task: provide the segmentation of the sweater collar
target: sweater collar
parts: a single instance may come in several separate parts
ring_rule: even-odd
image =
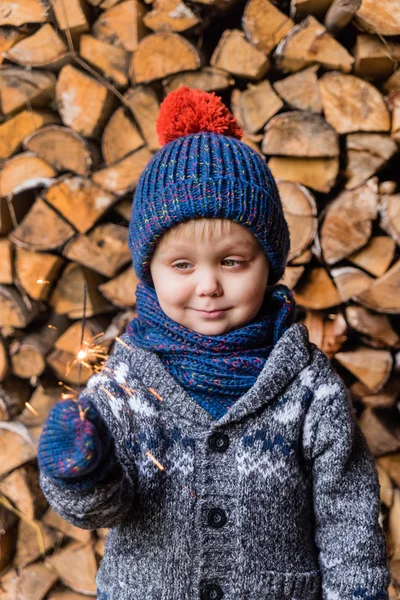
[[[130,347],[129,358],[133,371],[146,388],[151,388],[159,394],[166,409],[173,413],[173,418],[186,420],[192,422],[193,426],[201,429],[206,427],[215,429],[239,420],[271,402],[296,376],[309,362],[310,356],[308,330],[306,326],[301,323],[295,323],[288,328],[275,345],[268,358],[254,385],[243,394],[234,404],[231,409],[218,420],[213,419],[209,413],[201,407],[173,377],[165,367],[160,359],[154,352],[132,345],[132,341],[127,333],[119,337],[123,343],[116,343],[116,353],[126,351],[126,346]]]

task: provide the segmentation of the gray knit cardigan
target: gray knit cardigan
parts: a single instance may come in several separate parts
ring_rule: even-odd
[[[357,423],[347,388],[323,352],[309,341],[307,327],[297,322],[284,333],[273,349],[254,385],[219,420],[215,420],[174,380],[155,353],[130,345],[126,333],[117,341],[102,373],[93,375],[82,393],[93,399],[115,438],[118,466],[113,477],[85,491],[60,488],[41,472],[41,486],[50,504],[63,518],[84,529],[110,528],[97,576],[98,600],[386,600],[389,581],[384,535],[379,520],[379,483],[374,461]]]

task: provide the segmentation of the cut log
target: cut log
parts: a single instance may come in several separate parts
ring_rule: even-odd
[[[104,318],[100,317],[86,320],[84,326],[78,321],[69,326],[60,336],[54,344],[55,348],[67,352],[76,357],[79,351],[83,349],[87,355],[86,359],[90,362],[97,362],[97,358],[94,354],[98,354],[103,351],[97,343],[97,338],[100,333],[104,333]]]
[[[140,176],[145,167],[153,155],[146,147],[143,147],[111,166],[97,171],[93,175],[93,181],[101,186],[105,189],[119,196],[133,190],[137,184]]]
[[[397,69],[393,74],[384,84],[384,88],[388,91],[400,89],[400,69]]]
[[[47,23],[32,35],[23,39],[15,44],[6,53],[6,58],[23,66],[28,67],[46,67],[52,70],[57,70],[69,61],[70,57],[67,46],[49,23]]]
[[[394,240],[387,236],[376,236],[370,238],[369,242],[364,247],[348,256],[348,260],[357,266],[363,268],[376,277],[383,275],[389,267],[394,257],[396,248],[396,244]]]
[[[87,596],[85,595],[74,592],[67,590],[63,590],[59,591],[52,591],[48,597],[48,600],[87,600]]]
[[[316,344],[331,360],[347,340],[347,325],[342,313],[334,314],[330,314],[327,318],[317,311],[311,310],[307,310],[304,322],[309,332],[309,338],[312,343]]]
[[[117,109],[109,120],[104,130],[102,138],[102,150],[105,161],[109,166],[123,159],[129,154],[145,144],[131,116],[127,112],[123,106]]]
[[[81,136],[70,128],[54,125],[48,125],[38,130],[25,138],[23,144],[25,149],[35,153],[54,167],[58,172],[71,171],[83,176],[88,175],[92,167],[97,165],[100,161],[100,155],[95,146]]]
[[[61,31],[69,30],[70,33],[74,38],[80,34],[89,30],[89,23],[87,19],[87,5],[81,0],[69,0],[66,2],[63,0],[52,0],[52,6],[57,22],[58,26]]]
[[[34,519],[42,515],[47,505],[46,500],[41,490],[39,483],[39,475],[37,470],[33,465],[28,464],[14,470],[6,477],[0,481],[0,494],[4,496],[22,513],[29,519]]]
[[[22,568],[36,560],[42,556],[42,549],[46,552],[55,547],[62,540],[62,534],[44,525],[41,521],[33,520],[28,523],[25,519],[20,521],[16,552],[12,563],[21,568]]]
[[[290,238],[290,250],[288,260],[289,262],[295,257],[301,255],[304,251],[312,242],[316,233],[318,224],[317,217],[317,207],[314,196],[304,187],[295,183],[278,180],[277,184],[284,212],[285,218],[289,226]]]
[[[41,252],[35,252],[18,247],[16,249],[15,270],[16,276],[19,282],[28,295],[35,300],[46,300],[50,292],[51,287],[64,263],[61,258],[52,254]]]
[[[117,87],[126,87],[129,82],[128,74],[129,70],[130,54],[125,49],[113,45],[98,39],[90,35],[82,35],[80,38],[80,56],[86,61],[95,67],[99,71]]]
[[[15,590],[12,592],[15,594],[14,598],[18,598],[20,600],[43,600],[46,596],[47,592],[51,589],[58,578],[58,575],[52,570],[41,563],[35,563],[27,566],[21,571],[19,576],[16,579]]]
[[[28,23],[37,23],[46,22],[48,18],[49,7],[44,3],[39,0],[20,0],[17,2],[7,1],[0,3],[0,26],[7,25],[19,26]]]
[[[392,112],[392,120],[391,135],[394,140],[398,143],[400,143],[400,90],[393,90],[389,93],[388,102],[389,107]]]
[[[53,387],[47,386],[45,389],[42,384],[39,384],[34,391],[29,400],[28,404],[17,418],[17,421],[27,427],[29,431],[33,428],[40,426],[42,426],[50,411],[54,404],[60,400],[61,391],[59,387]]]
[[[30,302],[29,305],[25,302],[20,293],[13,287],[0,285],[0,327],[5,327],[9,326],[19,328],[24,328],[38,315],[41,305],[36,302]]]
[[[0,238],[0,284],[13,284],[13,247],[10,241],[6,238]]]
[[[373,283],[374,279],[361,270],[354,267],[343,267],[339,268],[331,269],[331,276],[333,277],[335,285],[341,298],[342,302],[346,302],[351,299],[355,299],[357,295],[370,287]]]
[[[398,260],[384,275],[377,279],[364,291],[358,294],[354,299],[365,307],[380,313],[394,314],[400,312],[400,296],[398,292],[400,284],[400,260]]]
[[[335,358],[338,362],[348,370],[373,392],[377,391],[382,388],[389,378],[393,362],[392,356],[390,352],[386,350],[377,350],[369,348],[363,346],[359,346],[353,351],[342,352],[336,353]]]
[[[389,427],[391,424],[388,418],[381,411],[377,411],[367,408],[363,412],[359,420],[359,424],[371,451],[374,456],[380,456],[398,451],[400,447],[399,439],[399,432],[397,427]],[[390,537],[388,551],[390,554]],[[393,515],[393,507],[390,514]]]
[[[400,44],[386,40],[384,42],[377,36],[359,34],[357,37],[355,48],[355,58],[354,71],[357,76],[368,79],[377,79],[379,80],[388,78],[393,72],[400,59]]]
[[[320,115],[304,111],[290,111],[275,116],[266,125],[264,138],[262,142],[262,150],[264,154],[296,157],[318,158],[323,157],[339,157],[339,142],[337,133]]]
[[[385,346],[395,347],[399,344],[400,336],[394,331],[388,318],[386,315],[379,315],[360,306],[354,305],[346,306],[346,318],[348,323],[354,330],[379,342]]]
[[[131,89],[129,89],[124,96],[128,103],[133,116],[148,147],[150,151],[156,151],[161,147],[156,130],[156,121],[160,106],[158,98],[154,90],[149,86],[142,85]]]
[[[305,268],[301,266],[298,267],[286,266],[284,273],[279,283],[286,285],[292,289],[297,285],[300,279],[303,275],[305,271]]]
[[[400,7],[397,0],[380,0],[378,5],[374,0],[363,0],[361,5],[356,15],[356,22],[362,29],[374,34],[379,34],[383,36],[389,36],[400,35]]]
[[[200,19],[193,12],[182,0],[154,0],[153,9],[144,16],[143,20],[146,27],[154,31],[162,31],[183,32],[191,28],[200,23]]]
[[[58,248],[74,235],[74,229],[67,223],[39,197],[35,202],[19,226],[9,234],[9,237],[16,245],[29,250],[53,250]]]
[[[347,163],[345,173],[347,180],[345,187],[351,190],[357,187],[363,183],[382,168],[387,162],[397,151],[396,143],[389,136],[381,134],[367,133],[354,133],[347,135],[346,139],[347,153]]]
[[[283,13],[272,3],[268,0],[249,0],[246,5],[242,19],[242,26],[248,40],[256,47],[267,55],[271,52],[285,35],[291,30],[294,25],[293,21]]]
[[[86,266],[107,277],[114,277],[120,269],[123,266],[131,261],[131,256],[128,244],[128,228],[112,223],[106,223],[96,227],[87,235],[79,235],[66,244],[63,251],[63,255],[69,259]]]
[[[270,67],[270,63],[266,55],[252,45],[247,41],[243,32],[236,29],[234,30],[225,30],[222,35],[217,46],[212,55],[210,61],[211,66],[222,69],[236,76],[252,80],[261,80]]]
[[[4,380],[7,376],[9,372],[9,364],[7,348],[5,342],[1,336],[0,334],[0,382],[4,381]]]
[[[324,20],[324,24],[327,30],[332,34],[336,34],[348,25],[359,8],[361,4],[362,0],[335,0],[331,5],[328,10]]]
[[[337,158],[309,158],[287,157],[273,157],[267,162],[275,178],[282,179],[299,183],[318,191],[327,193],[332,189],[335,184],[339,169],[339,162]]]
[[[200,58],[196,49],[192,44],[179,34],[173,33],[154,33],[143,38],[133,54],[130,70],[130,76],[133,84],[137,84],[144,83],[163,78],[174,73],[187,70],[195,70],[201,66]]]
[[[255,85],[249,84],[246,90],[239,94],[239,109],[241,112],[241,120],[247,133],[255,133],[261,129],[269,119],[279,111],[284,104],[274,91],[269,81],[267,80]]]
[[[387,180],[385,181],[381,181],[379,184],[379,193],[382,195],[389,195],[394,194],[395,191],[397,187],[397,182],[395,181]]]
[[[11,118],[7,121],[0,125],[0,159],[7,159],[18,150],[25,137],[39,129],[44,125],[52,123],[59,123],[60,121],[58,117],[55,113],[34,111],[30,110],[24,110]]]
[[[380,227],[393,238],[396,244],[400,244],[400,194],[387,195],[385,194],[380,197],[379,214],[380,212]]]
[[[106,283],[99,285],[99,289],[106,299],[107,299],[115,306],[122,308],[127,308],[134,307],[136,304],[135,292],[138,281],[133,269],[130,267],[117,276]]]
[[[0,66],[4,61],[5,55],[8,50],[15,44],[26,36],[26,33],[19,30],[10,26],[2,26],[0,29]]]
[[[59,515],[50,508],[49,508],[42,520],[48,526],[61,532],[63,535],[73,539],[78,542],[85,543],[89,542],[92,538],[92,534],[90,530],[85,530],[80,528],[73,525],[69,522],[65,520]]]
[[[292,18],[298,21],[306,17],[311,14],[319,18],[323,17],[331,5],[334,0],[291,0],[290,5],[290,13]]]
[[[13,422],[12,423],[0,422],[0,477],[2,477],[16,468],[21,466],[30,461],[35,459],[37,454],[36,449],[27,429],[21,424]]]
[[[341,303],[341,299],[337,290],[333,282],[328,273],[324,268],[317,267],[310,270],[306,277],[302,279],[294,291],[295,301],[299,303],[305,308],[315,310],[322,310],[336,306]]]
[[[126,221],[129,223],[131,217],[132,209],[132,199],[128,197],[129,198],[124,198],[120,200],[117,204],[114,205],[113,209],[115,213],[121,217]]]
[[[90,229],[95,223],[112,205],[116,201],[117,197],[94,183],[88,178],[77,176],[72,176],[67,174],[61,178],[46,190],[43,194],[43,198],[77,229],[80,233],[84,233]]]
[[[375,393],[371,393],[368,388],[358,381],[351,385],[350,389],[353,395],[366,406],[372,408],[391,408],[396,402],[398,386],[398,381],[389,380],[389,382],[379,391]]]
[[[27,402],[31,393],[31,388],[27,383],[11,375],[0,384],[0,421],[10,421],[15,417],[22,412],[25,402]],[[13,343],[18,343],[16,338]]]
[[[199,89],[205,91],[218,91],[225,90],[234,84],[234,80],[230,74],[222,70],[211,67],[205,67],[200,70],[180,73],[166,77],[162,82],[166,94],[167,94],[183,86],[187,86],[195,89]]]
[[[16,515],[2,506],[0,506],[0,529],[2,533],[0,540],[0,587],[2,594],[2,600],[14,600],[16,597],[16,589],[17,575],[14,569],[9,568],[15,551],[16,540],[18,533],[18,520]]]
[[[338,73],[325,73],[320,80],[320,91],[326,120],[340,133],[347,133],[355,131],[390,131],[390,116],[381,94],[373,85],[355,76]]]
[[[93,35],[98,39],[118,47],[122,47],[129,52],[133,52],[137,47],[141,39],[148,33],[146,28],[143,23],[143,17],[146,13],[146,8],[137,0],[128,0],[111,7],[100,15],[94,23],[92,27]]]
[[[376,219],[378,212],[377,180],[372,179],[356,190],[343,192],[328,205],[323,223],[320,232],[320,241],[324,259],[330,265],[336,263],[367,244],[372,232],[372,221]]]
[[[27,213],[32,203],[32,194],[28,190],[12,197],[4,198],[0,197],[0,235],[7,235],[23,218]]]
[[[33,107],[47,107],[54,93],[56,81],[56,77],[53,73],[46,71],[28,71],[18,67],[7,66],[0,70],[0,106],[1,112],[5,115],[10,115],[15,112],[22,109],[26,106]]]
[[[114,308],[107,302],[97,289],[99,284],[104,282],[102,277],[96,273],[71,261],[67,266],[63,272],[50,298],[50,304],[57,314],[66,314],[69,318],[74,319],[82,318],[83,314],[84,296],[84,286],[85,282],[87,286],[86,311],[86,316],[89,317],[107,312]]]
[[[317,75],[318,66],[314,65],[285,78],[274,82],[273,85],[274,89],[289,106],[296,109],[318,113],[322,113],[322,106]]]
[[[316,20],[313,16],[309,16],[299,24],[294,27],[279,44],[274,54],[277,66],[284,71],[295,72],[315,63],[319,64],[327,69],[334,70],[338,69],[347,73],[351,71],[354,59],[350,53],[336,40],[328,33],[323,25]]]
[[[101,133],[105,123],[115,108],[115,98],[109,91],[106,86],[100,83],[95,79],[85,74],[74,67],[67,65],[60,71],[56,87],[56,97],[58,104],[59,110],[63,123],[84,136],[93,137]],[[86,110],[89,104],[90,111]]]
[[[54,372],[57,377],[70,385],[75,386],[85,385],[93,373],[93,371],[91,367],[84,364],[80,367],[76,358],[77,356],[61,350],[55,349],[46,357],[46,361],[49,366]]]
[[[6,161],[0,174],[0,196],[6,197],[15,195],[23,191],[41,186],[50,185],[56,175],[56,172],[51,165],[33,153],[25,152],[17,155]]]
[[[400,487],[400,453],[395,453],[387,456],[383,456],[378,459],[378,465],[383,468],[393,482],[394,482],[396,486]]]
[[[97,566],[92,544],[92,541],[85,544],[77,542],[73,542],[58,551],[57,553],[46,559],[45,564],[49,564],[58,574],[65,585],[77,592],[89,595],[95,595],[96,591],[95,577]]]

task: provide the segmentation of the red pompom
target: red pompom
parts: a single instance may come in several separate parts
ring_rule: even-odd
[[[168,94],[162,103],[156,123],[156,127],[160,143],[164,145],[182,136],[208,131],[241,139],[243,133],[234,117],[218,96],[213,92],[206,92],[184,86]]]

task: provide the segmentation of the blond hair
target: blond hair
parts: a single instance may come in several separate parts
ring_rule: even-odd
[[[177,237],[179,234],[184,232],[187,236],[199,238],[200,240],[208,239],[213,236],[221,237],[230,233],[232,226],[232,220],[221,218],[198,218],[177,224],[162,235],[163,244],[168,241],[168,239]]]

